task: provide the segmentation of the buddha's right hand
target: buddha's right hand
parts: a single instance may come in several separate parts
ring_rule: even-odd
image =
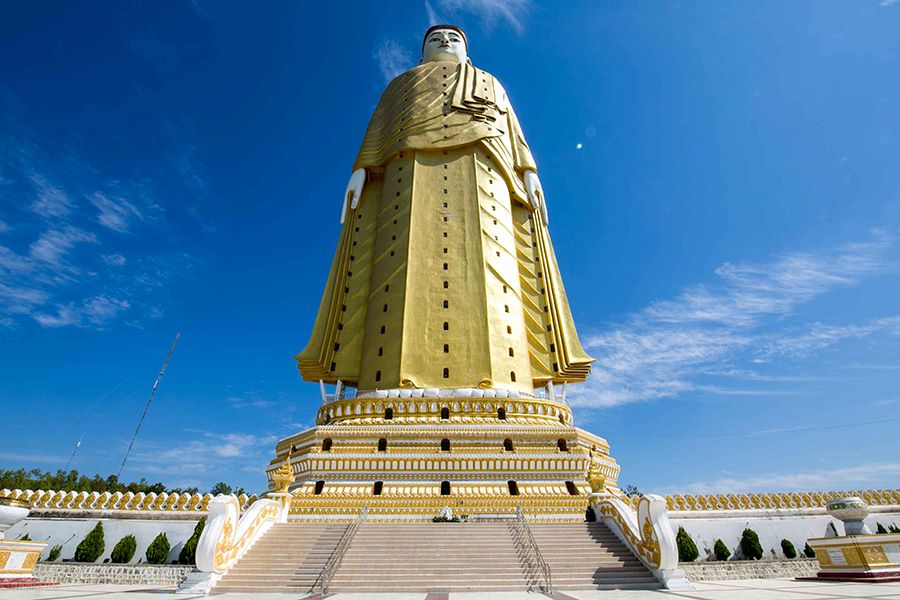
[[[365,182],[366,178],[366,172],[365,168],[358,168],[352,174],[347,185],[341,213],[340,223],[343,224],[348,210],[348,203],[350,210],[356,209],[360,200]]]

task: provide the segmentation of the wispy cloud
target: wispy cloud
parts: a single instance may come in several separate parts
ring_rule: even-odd
[[[391,39],[381,41],[374,55],[385,82],[388,82],[415,64],[411,54],[397,42]]]
[[[166,476],[172,482],[178,477],[196,477],[200,472],[207,481],[201,482],[207,487],[219,479],[230,479],[235,471],[261,473],[273,452],[277,436],[269,435],[264,436],[240,432],[225,433],[202,431],[188,432],[191,437],[185,440],[152,440],[141,443],[129,464],[129,469],[139,472]]]
[[[39,215],[46,217],[63,217],[69,214],[72,209],[73,203],[69,196],[60,188],[51,184],[45,177],[37,173],[30,173],[30,179],[36,191],[36,197],[31,206],[32,210]]]
[[[8,140],[0,149],[0,167],[4,197],[16,199],[16,204],[27,209],[16,214],[15,236],[3,236],[0,255],[0,327],[14,328],[29,320],[45,327],[106,327],[118,321],[138,327],[140,320],[162,314],[158,301],[150,306],[145,292],[162,287],[189,270],[195,259],[169,240],[165,211],[158,202],[159,180],[130,180],[109,176],[86,163],[71,146],[62,151],[59,145],[23,127],[22,120],[9,116],[17,110],[11,107],[0,121],[0,131]],[[167,182],[183,179],[193,199],[204,195],[207,188],[191,149],[174,172],[167,162],[169,154],[163,150],[162,165],[171,168]],[[146,244],[142,236],[152,236],[153,244]],[[11,229],[3,221],[0,234]],[[127,240],[118,234],[129,233]]]
[[[762,327],[793,313],[800,305],[836,288],[855,285],[864,278],[889,268],[885,256],[895,239],[882,231],[874,231],[871,239],[816,253],[784,253],[768,263],[724,264],[715,271],[716,278],[710,283],[689,287],[673,299],[655,302],[611,330],[585,337],[586,346],[600,359],[587,383],[573,390],[572,403],[581,406],[602,407],[649,399],[672,397],[691,391],[703,390],[702,377],[712,375],[720,376],[736,369],[734,360],[738,355],[761,361],[776,355],[799,355],[821,349],[845,339],[863,337],[879,331],[898,331],[897,317],[888,317],[860,325],[830,326],[815,323],[798,329],[763,334]]]
[[[123,233],[128,231],[130,223],[136,219],[143,220],[143,215],[132,203],[125,199],[120,197],[117,198],[109,197],[105,193],[97,191],[91,197],[91,203],[95,206],[98,211],[97,219],[100,224],[119,233]]]
[[[436,0],[437,5],[447,14],[454,17],[464,14],[477,18],[479,23],[487,30],[491,30],[499,24],[505,24],[521,35],[525,29],[525,21],[533,3],[529,0]],[[430,3],[426,1],[426,10],[429,14],[429,20],[437,16],[436,12]]]
[[[768,473],[737,477],[725,477],[714,481],[704,482],[698,481],[667,486],[660,492],[670,494],[745,493],[760,492],[849,490],[893,487],[900,476],[900,463],[872,463],[842,468],[817,470],[789,473]]]
[[[53,229],[45,232],[30,246],[29,253],[31,258],[57,266],[61,265],[65,257],[76,244],[82,242],[97,242],[97,236],[76,227],[68,226],[61,229]]]

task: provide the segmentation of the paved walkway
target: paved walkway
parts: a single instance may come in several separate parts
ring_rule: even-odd
[[[553,600],[691,600],[829,600],[863,598],[879,600],[900,600],[900,583],[840,583],[797,581],[786,579],[697,582],[694,590],[680,591],[575,591],[556,592],[552,596]],[[173,590],[141,586],[67,584],[43,588],[0,590],[0,600],[97,600],[159,600],[163,597],[169,597],[173,600],[188,600],[203,599],[202,595],[174,595]],[[537,593],[515,592],[471,592],[446,594],[404,593],[339,593],[327,595],[328,600],[545,600],[547,596]],[[210,600],[321,600],[321,595],[228,593],[211,595]]]

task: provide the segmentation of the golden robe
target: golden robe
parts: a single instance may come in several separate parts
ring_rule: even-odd
[[[493,76],[469,64],[430,61],[401,74],[388,85],[370,121],[354,167],[367,169],[367,179],[357,208],[348,211],[311,338],[305,350],[296,357],[304,380],[341,381],[364,390],[406,388],[499,388],[527,392],[548,383],[584,381],[592,361],[579,342],[542,212],[530,208],[524,184],[524,171],[537,169],[515,114],[501,85]]]

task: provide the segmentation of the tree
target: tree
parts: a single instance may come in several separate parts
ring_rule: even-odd
[[[714,545],[714,553],[717,560],[722,561],[727,561],[731,554],[731,552],[729,549],[721,539],[717,539]]]
[[[676,537],[679,559],[680,562],[693,562],[700,555],[696,545],[690,536],[683,527],[679,527]]]
[[[50,550],[47,558],[47,562],[54,562],[60,558],[62,547],[61,545],[54,545]]]
[[[210,493],[215,496],[220,494],[227,495],[232,494],[232,487],[224,482],[218,482],[211,488]]]
[[[105,549],[104,534],[102,522],[98,522],[96,526],[91,530],[77,547],[75,551],[74,558],[75,562],[86,562],[91,563],[96,561],[103,553]]]
[[[623,490],[626,496],[632,497],[636,496],[641,498],[643,494],[637,486],[631,484],[627,484]]]
[[[156,537],[147,548],[145,555],[148,563],[153,564],[161,564],[165,563],[171,548],[166,534],[163,532],[156,536]]]
[[[133,557],[137,548],[136,539],[134,535],[126,535],[117,542],[111,554],[110,559],[112,563],[117,563],[122,564],[129,563]]]
[[[797,554],[796,550],[794,546],[790,541],[786,539],[781,539],[781,545],[782,551],[786,558],[791,559],[796,558]]]
[[[195,527],[193,533],[184,544],[179,554],[178,563],[187,565],[196,564],[195,554],[198,543],[205,525],[206,517],[204,516],[199,521]]]
[[[807,543],[806,543],[803,550],[804,555],[809,558],[813,558],[817,555],[816,554],[815,550]]]
[[[763,552],[758,536],[754,530],[747,528],[743,531],[740,543],[743,556],[747,559],[754,559],[758,560],[762,558]]]

